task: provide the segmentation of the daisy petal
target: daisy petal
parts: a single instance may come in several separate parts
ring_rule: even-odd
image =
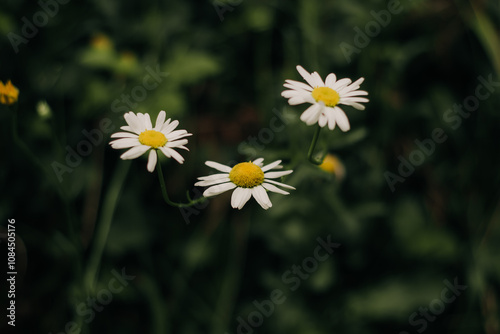
[[[294,171],[292,170],[289,170],[285,171],[280,171],[270,172],[264,173],[264,174],[265,179],[269,179],[268,178],[272,179],[281,177],[287,175],[291,174]]]
[[[247,203],[250,198],[252,194],[252,193],[251,189],[247,188],[241,188],[237,187],[233,192],[231,198],[231,207],[240,209]]]
[[[170,153],[171,157],[175,159],[178,163],[183,164],[184,160],[185,160],[182,156],[181,154],[174,150],[170,148],[165,147],[165,151],[166,150]],[[163,150],[162,151],[163,153]]]
[[[278,160],[276,161],[275,161],[267,165],[262,168],[261,168],[263,172],[265,172],[274,168],[279,165],[282,161],[283,160]]]
[[[171,158],[171,155],[169,150],[167,150],[167,147],[163,146],[164,147],[159,147],[159,148],[166,157]]]
[[[161,132],[165,134],[166,132],[167,134],[171,132],[178,126],[179,122],[180,121],[175,120],[170,123],[165,123],[160,131]]]
[[[368,92],[359,90],[355,90],[353,91],[342,93],[342,98],[357,96],[362,95],[369,95]]]
[[[330,88],[335,84],[336,80],[336,75],[334,73],[330,73],[326,78],[325,82],[325,86],[330,87]]]
[[[336,116],[335,118],[336,113],[334,109],[332,108],[326,108],[328,109],[326,113],[328,120],[328,127],[330,130],[334,130],[336,123]]]
[[[317,102],[312,96],[312,94],[307,94],[309,95],[305,95],[301,97],[303,98],[305,102],[313,104]]]
[[[129,150],[122,154],[120,158],[124,160],[129,160],[134,159],[140,156],[146,152],[147,150],[151,148],[150,146],[142,145],[138,146],[136,146],[129,149]]]
[[[195,183],[195,186],[205,186],[203,187],[229,182],[231,182],[228,176],[225,177],[212,180],[205,180],[199,181]]]
[[[142,132],[144,130],[140,121],[136,115],[132,112],[130,112],[126,114],[125,113],[124,117],[128,125],[129,125],[133,132],[137,133],[138,134]]]
[[[362,83],[363,83],[365,79],[362,77],[360,78],[351,84],[350,86],[358,86],[358,88],[361,84]]]
[[[284,191],[273,185],[269,183],[263,183],[262,186],[266,189],[273,192],[278,193],[285,195],[287,195],[290,193],[285,191]]]
[[[111,147],[115,149],[121,149],[128,148],[136,146],[143,145],[139,142],[138,138],[121,138],[123,139],[118,139],[111,142],[110,143]]]
[[[193,135],[185,130],[177,130],[169,133],[168,133],[165,135],[169,141],[174,141],[181,138]],[[166,132],[164,131],[163,133],[165,134]]]
[[[241,193],[243,194],[240,198],[240,200],[238,204],[238,209],[241,209],[248,201],[252,196],[252,192],[250,188],[249,190],[248,188],[246,189],[242,189],[245,190]]]
[[[301,114],[300,119],[308,125],[310,125],[318,121],[321,106],[317,104],[313,104]]]
[[[134,132],[132,128],[129,126],[123,126],[119,128],[123,130],[125,131]]]
[[[224,178],[228,177],[230,175],[227,173],[216,173],[218,174],[214,174],[207,176],[198,177],[198,180],[212,180]]]
[[[313,78],[312,78],[310,73],[307,72],[304,68],[299,65],[295,67],[299,73],[304,79],[311,87],[314,87],[315,85]]]
[[[318,124],[320,127],[324,127],[326,125],[327,121],[328,120],[326,114],[325,116],[325,112],[321,113],[318,120]]]
[[[297,97],[295,98],[301,97],[305,100],[308,96],[311,96],[311,92],[310,92],[303,90],[286,90],[281,93],[281,95],[284,97],[289,99],[292,98]]]
[[[233,189],[237,186],[234,183],[230,182],[222,184],[216,185],[215,185],[205,190],[203,194],[204,197],[209,197],[218,195],[222,193],[231,189]]]
[[[172,141],[168,141],[166,145],[166,147],[172,148],[177,147],[179,147],[188,143],[188,140],[186,139],[180,139],[182,140]]]
[[[143,113],[138,113],[137,112],[136,117],[138,120],[138,121],[140,128],[144,130],[146,127],[146,122],[145,117]]]
[[[284,188],[288,188],[289,189],[295,190],[295,188],[286,184],[282,183],[272,180],[267,179],[266,178],[265,183],[270,183],[280,186]]]
[[[261,206],[262,208],[266,210],[273,206],[269,198],[265,189],[261,186],[257,186],[253,188],[252,189],[252,195]]]
[[[292,83],[288,82],[286,82],[282,85],[285,87],[290,89],[290,91],[293,91],[299,93],[311,93],[313,89],[313,88],[305,84],[301,83],[300,84],[302,85],[298,85],[299,82]]]
[[[157,131],[159,131],[163,125],[166,117],[166,112],[163,110],[161,110],[156,120],[155,127],[154,129]]]
[[[336,122],[341,130],[345,132],[349,130],[350,128],[349,120],[348,119],[345,113],[341,108],[337,107],[334,108],[335,112],[335,116]]]
[[[306,102],[302,96],[296,96],[289,99],[288,102],[291,105],[296,105],[301,104]]]
[[[346,101],[343,101],[342,104],[351,106],[356,109],[360,110],[364,110],[365,108],[366,107],[361,104],[353,101],[349,101],[350,100]]]
[[[216,169],[220,171],[229,173],[230,172],[232,168],[221,164],[216,162],[210,161],[206,161],[205,164],[210,167]]]
[[[369,99],[362,97],[344,97],[340,99],[340,102],[344,103],[347,102],[360,102],[364,103],[369,102]]]
[[[288,99],[302,95],[300,94],[302,93],[294,90],[286,90],[282,92],[281,95],[282,96]]]
[[[316,72],[315,72],[311,74],[311,76],[315,83],[314,87],[324,87],[325,85],[319,74]]]
[[[145,114],[144,115],[144,120],[146,127],[147,130],[149,130],[153,129],[152,124],[150,117],[151,116],[147,113]]]
[[[161,131],[161,129],[169,125],[171,121],[171,118],[170,118],[166,120],[162,126],[158,131],[162,132]]]
[[[114,138],[138,138],[137,134],[132,133],[128,132],[118,132],[113,134],[109,137]]]
[[[298,89],[302,89],[308,91],[312,91],[313,89],[312,87],[301,82],[293,80],[285,80],[286,84],[287,82],[288,84],[298,88]]]
[[[339,91],[346,86],[351,83],[351,80],[347,78],[345,78],[337,81],[332,87],[333,90]]]
[[[259,158],[255,160],[252,163],[260,167],[262,167],[262,163],[264,159],[265,158]]]
[[[156,150],[152,149],[149,154],[147,166],[147,170],[152,173],[154,171],[157,161],[157,155]]]

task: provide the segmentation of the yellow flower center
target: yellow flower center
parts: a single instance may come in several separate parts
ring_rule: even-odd
[[[139,140],[141,144],[149,146],[156,149],[165,145],[168,141],[164,134],[155,130],[146,130],[139,135]]]
[[[234,166],[230,172],[229,175],[230,180],[239,187],[246,188],[252,188],[261,184],[264,182],[264,173],[260,167],[250,162],[243,162],[245,163],[240,163]]]
[[[0,103],[8,105],[10,105],[14,103],[18,100],[19,90],[12,84],[10,80],[4,85],[0,80]]]
[[[316,87],[312,92],[312,96],[317,102],[322,101],[324,102],[326,106],[331,107],[333,107],[339,103],[340,97],[338,93],[334,90],[328,87]]]

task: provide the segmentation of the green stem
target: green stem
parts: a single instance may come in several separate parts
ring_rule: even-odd
[[[17,112],[14,112],[12,120],[12,128],[14,141],[19,148],[30,158],[31,162],[41,169],[43,173],[47,174],[45,167],[20,138],[17,131]]]
[[[312,163],[316,165],[319,165],[323,162],[324,158],[324,154],[320,159],[317,159],[313,158],[313,153],[316,146],[317,140],[318,140],[321,129],[322,128],[318,125],[313,137],[308,153],[308,160]]]
[[[148,275],[146,274],[141,276],[141,280],[138,284],[139,289],[143,292],[143,294],[147,300],[149,307],[151,315],[151,322],[150,320],[151,332],[149,333],[159,334],[170,333],[169,327],[171,324],[166,307],[165,303],[162,298],[161,290],[157,282]]]
[[[75,223],[74,215],[71,208],[71,204],[66,193],[59,180],[55,180],[55,175],[48,170],[41,162],[37,157],[21,139],[19,136],[17,126],[17,112],[14,112],[12,122],[12,129],[13,137],[14,141],[19,148],[26,154],[33,164],[37,166],[47,178],[51,181],[59,196],[64,205],[65,210],[67,218],[68,231],[76,249],[79,252],[81,252],[82,245],[78,235],[75,229]]]
[[[241,287],[241,281],[243,274],[246,253],[247,249],[250,223],[251,219],[246,215],[235,216],[235,222],[230,224],[233,228],[232,244],[229,249],[229,253],[228,262],[226,267],[224,276],[222,278],[220,291],[213,315],[212,320],[212,329],[211,333],[215,334],[223,332],[229,328],[231,315],[233,314],[238,291]]]
[[[66,215],[67,227],[71,242],[71,243],[66,246],[72,247],[76,261],[74,261],[74,271],[76,279],[81,289],[82,294],[86,294],[84,282],[82,279],[82,256],[83,246],[78,233],[75,227],[76,221],[74,211],[69,197],[61,184],[62,180],[56,180],[55,175],[48,169],[43,164],[38,158],[21,139],[18,133],[17,120],[18,115],[17,111],[14,111],[12,121],[12,133],[14,142],[25,154],[28,157],[32,164],[38,167],[46,177],[53,185],[63,204],[65,213]],[[86,330],[86,325],[83,324],[83,319],[81,315],[77,314],[74,319],[78,326]]]
[[[171,201],[169,197],[167,192],[163,174],[161,164],[158,160],[157,167],[158,175],[162,192],[163,197],[166,203],[169,205],[180,208],[189,207],[190,207],[198,203],[205,201],[207,198],[202,196],[199,198],[195,200],[191,200],[187,203],[176,203]],[[188,195],[188,199],[190,199],[189,197]]]
[[[121,163],[115,172],[104,201],[103,207],[96,233],[94,244],[90,256],[84,280],[89,291],[93,291],[93,288],[100,265],[103,253],[108,237],[115,210],[122,188],[124,181],[130,167],[130,163]]]

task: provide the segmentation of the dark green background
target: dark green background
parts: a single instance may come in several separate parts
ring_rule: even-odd
[[[2,0],[0,11],[0,81],[11,79],[20,91],[18,104],[0,109],[2,167],[1,172],[0,226],[6,227],[8,218],[15,218],[17,238],[25,243],[26,259],[20,242],[17,246],[16,333],[61,333],[70,320],[82,323],[67,331],[87,333],[237,333],[238,320],[258,310],[252,302],[268,300],[273,290],[280,289],[287,298],[252,332],[297,334],[350,333],[499,333],[500,233],[499,173],[500,85],[492,86],[493,93],[465,118],[453,112],[453,107],[475,94],[481,78],[498,82],[500,66],[499,1],[400,0],[398,13],[347,61],[339,45],[355,45],[356,33],[374,20],[373,14],[389,8],[385,1],[258,1],[248,0],[227,2],[193,1],[73,1],[58,5],[57,13],[15,52],[10,39],[22,35],[23,26],[43,9],[36,1]],[[184,202],[186,189],[194,196],[196,177],[212,173],[205,163],[206,159],[228,164],[263,156],[268,163],[281,158],[287,168],[295,171],[283,181],[298,188],[287,196],[271,194],[273,207],[265,212],[253,199],[240,211],[230,208],[230,193],[211,199],[206,206],[184,214],[163,202],[157,176],[147,172],[145,156],[130,162],[118,159],[122,152],[109,148],[109,135],[100,128],[101,119],[109,119],[115,132],[124,124],[123,113],[129,110],[157,115],[162,109],[192,134],[184,166],[166,158],[161,160],[170,196]],[[334,153],[343,161],[347,174],[342,182],[308,162],[306,155],[315,129],[298,120],[306,105],[290,106],[280,95],[285,79],[302,80],[294,68],[298,64],[324,77],[333,71],[339,77],[366,78],[360,89],[370,92],[365,111],[344,107],[352,125],[349,132],[322,130],[317,151]],[[401,160],[420,150],[415,141],[429,139],[437,128],[447,137],[392,192],[384,175],[397,172]],[[282,276],[314,254],[318,237],[341,245],[292,291],[293,285]],[[89,313],[79,318],[77,308],[109,287],[116,270],[135,276],[88,324]],[[52,167],[55,161],[64,165],[67,153],[87,139],[82,131],[97,130],[104,136],[59,183]],[[468,288],[431,321],[409,322],[412,314],[439,300],[446,283],[456,280]],[[119,99],[143,84],[148,67],[170,73],[135,106],[125,108]],[[89,288],[85,277],[104,222],[112,222],[94,289]],[[287,127],[252,146],[249,136],[258,136],[279,112]],[[99,35],[109,38],[110,48],[99,49],[91,42]],[[49,118],[36,112],[39,101],[46,101],[52,110]],[[1,311],[0,332],[13,333]],[[6,247],[2,244],[1,268],[7,264]],[[2,310],[6,309],[7,295],[1,292]]]

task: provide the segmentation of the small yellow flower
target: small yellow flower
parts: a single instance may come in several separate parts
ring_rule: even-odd
[[[18,100],[19,90],[12,84],[10,80],[4,85],[2,81],[0,81],[0,103],[7,105],[10,105],[14,103]]]
[[[319,167],[326,172],[332,174],[334,174],[339,181],[340,181],[344,178],[345,174],[345,168],[343,164],[338,158],[338,157],[332,154],[327,154],[327,155],[323,161],[323,162]]]
[[[91,39],[90,43],[92,47],[93,48],[99,50],[104,50],[108,51],[112,49],[113,47],[113,43],[106,34],[99,33],[95,35]]]

